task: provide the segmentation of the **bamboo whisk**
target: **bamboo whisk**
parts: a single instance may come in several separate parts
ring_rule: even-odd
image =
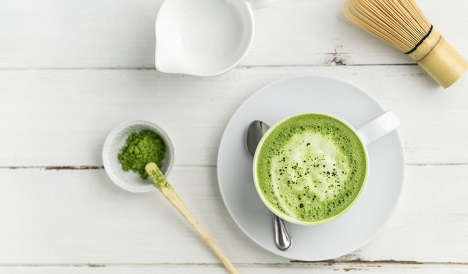
[[[468,68],[468,62],[436,31],[417,5],[413,0],[348,0],[344,8],[344,13],[347,19],[351,21],[363,29],[371,33],[410,56],[416,62],[436,81],[445,88],[450,86],[459,79]]]

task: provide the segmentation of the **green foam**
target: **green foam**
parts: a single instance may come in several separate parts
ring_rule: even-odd
[[[266,138],[260,149],[256,166],[258,182],[264,196],[271,205],[286,215],[305,222],[316,222],[328,219],[339,214],[352,204],[359,193],[367,173],[367,160],[365,148],[354,131],[340,121],[329,116],[320,114],[300,114],[292,117],[284,121],[273,130]]]

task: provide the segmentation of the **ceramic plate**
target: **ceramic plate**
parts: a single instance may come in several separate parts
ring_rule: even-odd
[[[403,184],[405,164],[403,145],[398,131],[392,132],[368,146],[370,165],[369,177],[362,194],[354,205],[340,217],[328,223],[316,226],[303,226],[287,223],[294,244],[289,251],[281,251],[275,246],[272,226],[273,222],[272,215],[262,202],[256,192],[252,177],[252,156],[247,152],[244,142],[245,133],[251,121],[260,119],[271,125],[285,117],[297,113],[310,111],[330,113],[342,118],[357,128],[385,112],[384,108],[373,98],[358,88],[346,82],[332,78],[309,76],[302,76],[278,81],[263,88],[246,100],[237,110],[227,125],[220,144],[217,167],[218,179],[221,195],[230,214],[241,230],[256,243],[265,249],[280,256],[298,260],[313,261],[326,260],[342,256],[359,248],[369,241],[379,230],[390,216],[399,199]]]

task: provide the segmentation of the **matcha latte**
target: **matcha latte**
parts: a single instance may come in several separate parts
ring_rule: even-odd
[[[273,213],[290,222],[301,224],[319,224],[330,220],[339,215],[351,206],[360,193],[367,176],[368,168],[367,150],[354,130],[348,125],[340,120],[324,114],[307,113],[292,116],[280,122],[269,130],[259,144],[254,160],[254,178],[256,187],[262,200]]]

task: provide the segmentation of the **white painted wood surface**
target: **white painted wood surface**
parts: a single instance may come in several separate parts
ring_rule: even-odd
[[[142,68],[152,68],[154,64],[154,23],[158,8],[164,0],[108,0],[94,1],[90,0],[78,1],[39,0],[35,1],[21,0],[1,0],[0,5],[0,68]],[[342,7],[345,0],[277,0],[271,6],[255,11],[256,27],[256,38],[251,52],[242,64],[246,66],[322,65],[328,64],[335,56],[349,64],[388,64],[411,63],[411,59],[404,56],[394,49],[350,24],[342,15]],[[468,2],[464,0],[420,0],[420,5],[429,19],[442,34],[464,55],[468,56],[468,50],[464,45],[466,41],[466,14],[468,14]]]
[[[339,273],[351,271],[358,273],[468,273],[468,75],[448,90],[442,90],[419,68],[398,52],[348,23],[340,14],[343,1],[307,0],[278,0],[269,7],[255,11],[257,34],[252,50],[239,68],[220,76],[207,78],[163,74],[154,70],[154,20],[162,0],[114,1],[0,0],[0,273],[225,273],[222,265],[173,208],[156,192],[138,195],[125,192],[112,184],[102,168],[101,149],[105,137],[114,126],[127,120],[144,119],[158,123],[169,131],[176,146],[176,165],[169,179],[200,222],[242,273]],[[401,132],[407,156],[407,175],[402,198],[395,213],[384,228],[370,243],[349,255],[326,262],[310,263],[290,261],[264,251],[244,235],[227,213],[220,195],[216,178],[216,159],[218,146],[223,130],[234,111],[247,97],[266,84],[282,78],[304,74],[325,75],[344,79],[361,87],[400,117],[402,123]],[[468,18],[468,2],[461,0],[420,0],[420,5],[437,28],[463,55],[468,56]]]

